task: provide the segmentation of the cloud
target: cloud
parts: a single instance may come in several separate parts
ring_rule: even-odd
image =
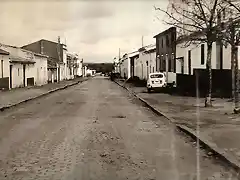
[[[118,53],[119,47],[123,53],[129,52],[141,46],[141,36],[144,36],[144,43],[150,43],[154,42],[153,35],[165,29],[161,22],[154,21],[156,13],[152,6],[157,3],[163,7],[168,3],[161,1],[119,1],[109,0],[67,1],[8,1],[1,2],[0,21],[0,42],[21,46],[38,40],[42,38],[57,41],[57,36],[61,36],[62,40],[67,42],[69,51],[79,52],[82,57],[87,61],[111,61]]]

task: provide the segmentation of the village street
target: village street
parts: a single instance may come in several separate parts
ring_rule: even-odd
[[[27,180],[34,179],[52,179],[57,180],[61,179],[70,180],[78,179],[85,180],[93,179],[100,180],[117,180],[130,179],[152,180],[159,179],[167,180],[210,179],[237,179],[232,171],[228,169],[225,165],[207,154],[204,150],[200,149],[199,160],[199,168],[197,168],[197,153],[195,144],[192,140],[176,130],[167,120],[154,114],[126,91],[113,82],[103,77],[96,77],[82,83],[12,108],[1,112],[0,119],[0,179],[16,180],[21,179]]]

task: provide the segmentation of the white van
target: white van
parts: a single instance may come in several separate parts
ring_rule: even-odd
[[[158,72],[154,72],[156,73],[150,73],[147,81],[147,89],[149,93],[152,89],[153,90],[160,88],[168,86],[167,85],[166,79],[166,75],[164,73]]]

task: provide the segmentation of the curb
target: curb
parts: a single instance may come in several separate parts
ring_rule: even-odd
[[[149,102],[140,97],[135,93],[128,88],[122,85],[115,81],[113,81],[121,87],[125,89],[131,94],[137,98],[142,102],[157,115],[165,117],[167,119],[178,129],[192,138],[195,139],[199,140],[199,144],[206,149],[209,150],[223,161],[226,163],[237,172],[239,173],[240,171],[240,164],[236,159],[234,156],[227,154],[227,152],[217,147],[216,144],[212,143],[206,139],[197,135],[196,132],[195,132],[186,126],[182,125],[178,125],[173,118],[169,117],[164,113],[151,106]]]
[[[72,86],[76,85],[85,81],[87,81],[87,79],[84,80],[75,82],[71,84],[66,85],[62,87],[54,89],[42,94],[38,95],[34,97],[31,97],[22,101],[18,102],[17,103],[6,106],[0,108],[0,111],[4,111],[5,110],[16,106],[22,104],[31,100],[34,100],[45,96],[57,91],[65,89]]]

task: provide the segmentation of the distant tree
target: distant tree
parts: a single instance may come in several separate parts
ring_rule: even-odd
[[[167,11],[159,7],[155,7],[155,10],[160,11],[164,13],[168,16],[168,19],[163,21],[167,24],[175,27],[181,30],[178,34],[180,37],[187,37],[187,41],[186,45],[206,43],[207,45],[207,56],[206,69],[208,73],[208,81],[209,86],[208,88],[208,92],[205,99],[205,107],[212,106],[212,99],[211,101],[212,93],[212,68],[211,64],[212,46],[214,41],[215,43],[217,36],[216,37],[217,29],[217,23],[218,13],[222,11],[222,7],[224,3],[223,0],[170,0],[169,5]]]

